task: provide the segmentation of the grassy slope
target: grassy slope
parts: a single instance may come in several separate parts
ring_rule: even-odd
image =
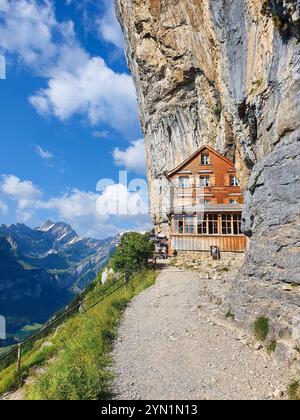
[[[99,399],[108,398],[111,394],[110,384],[111,376],[108,370],[110,363],[110,353],[118,324],[123,310],[133,297],[141,291],[155,282],[156,273],[150,270],[136,275],[125,288],[119,290],[84,315],[79,315],[71,319],[61,326],[54,335],[48,337],[45,341],[51,342],[53,346],[41,348],[42,342],[37,342],[33,350],[28,353],[22,360],[22,372],[23,378],[34,375],[34,367],[44,365],[46,372],[35,377],[34,382],[25,387],[25,395],[26,399],[42,400]],[[0,373],[0,394],[16,386],[17,379],[15,373],[15,366],[12,366]],[[100,284],[96,286],[96,290],[102,288]],[[89,306],[94,302],[90,300]]]

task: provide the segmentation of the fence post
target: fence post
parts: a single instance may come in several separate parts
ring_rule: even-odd
[[[21,364],[21,344],[19,341],[17,349],[17,375],[19,380],[20,380],[20,376]]]
[[[84,305],[83,301],[82,300],[80,301],[79,312],[80,314],[84,314],[87,318],[87,315]]]
[[[130,274],[127,272],[126,271],[124,278],[124,282],[125,286],[129,281],[130,277]]]

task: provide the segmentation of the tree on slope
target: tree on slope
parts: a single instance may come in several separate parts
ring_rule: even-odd
[[[112,259],[111,263],[111,267],[116,271],[127,273],[138,270],[143,267],[147,266],[149,259],[153,257],[155,246],[153,242],[149,238],[149,234],[142,234],[134,232],[124,234],[121,240],[120,244],[117,248],[115,254]]]

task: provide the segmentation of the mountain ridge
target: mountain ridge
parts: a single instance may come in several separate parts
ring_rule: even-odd
[[[113,251],[117,242],[116,237],[102,240],[90,238],[80,238],[70,225],[60,222],[47,221],[37,228],[30,228],[24,224],[0,225],[0,314],[7,318],[8,334],[14,334],[25,325],[33,323],[43,323],[56,311],[68,303],[76,293],[80,293],[88,284],[92,282],[105,264]]]

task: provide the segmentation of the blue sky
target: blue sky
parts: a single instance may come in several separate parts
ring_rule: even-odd
[[[99,201],[115,199],[116,194],[138,201],[141,197],[133,191],[127,192],[118,184],[119,170],[127,170],[129,180],[137,178],[145,179],[145,150],[138,118],[136,96],[132,80],[129,75],[123,50],[123,37],[115,16],[112,0],[0,0],[0,53],[6,59],[6,80],[0,80],[0,121],[1,125],[0,182],[0,223],[23,222],[31,226],[37,226],[46,219],[62,220],[71,224],[83,236],[105,237],[126,229],[144,230],[151,225],[147,214],[126,214],[119,216],[100,214],[96,205]],[[96,192],[97,182],[103,178],[111,178],[117,184]],[[141,200],[146,201],[145,191]]]

